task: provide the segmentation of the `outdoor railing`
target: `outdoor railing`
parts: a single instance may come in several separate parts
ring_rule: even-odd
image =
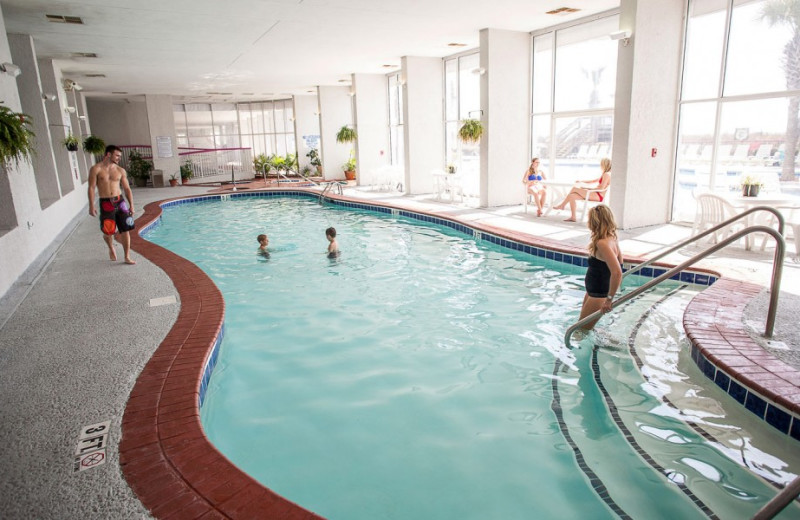
[[[178,147],[181,164],[188,160],[192,165],[194,179],[200,179],[214,176],[235,174],[238,178],[243,174],[254,175],[252,151],[250,148],[229,148],[211,149]]]

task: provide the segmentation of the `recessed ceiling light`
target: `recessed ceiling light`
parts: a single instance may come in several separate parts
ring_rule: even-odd
[[[55,15],[47,14],[45,16],[49,22],[58,23],[79,24],[83,24],[82,18],[75,16]]]
[[[69,55],[74,58],[96,58],[98,57],[96,53],[84,52],[73,52]]]
[[[451,47],[464,47],[468,44],[462,43],[448,43],[447,45]]]
[[[547,12],[544,14],[557,15],[564,15],[569,14],[580,11],[580,9],[574,8],[564,7],[560,7],[562,8],[555,9]]]

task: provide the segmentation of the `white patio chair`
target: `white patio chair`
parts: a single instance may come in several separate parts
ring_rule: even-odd
[[[594,189],[586,190],[586,194],[583,201],[577,201],[583,203],[583,208],[580,217],[577,221],[581,222],[585,221],[588,209],[591,206],[602,204],[608,204],[610,190],[609,192],[610,185],[604,189]],[[602,202],[598,201],[590,200],[590,193],[597,193],[602,195],[603,200]]]
[[[714,194],[708,193],[700,193],[695,196],[697,203],[697,211],[693,230],[693,234],[698,234],[735,216],[738,212],[734,206],[724,198]],[[710,239],[712,243],[716,243],[724,239],[737,230],[743,228],[744,223],[740,221],[717,231],[712,234]]]

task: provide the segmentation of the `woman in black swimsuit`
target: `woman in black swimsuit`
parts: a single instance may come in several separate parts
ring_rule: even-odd
[[[605,313],[611,310],[613,297],[619,290],[622,277],[622,256],[617,239],[615,222],[614,217],[609,207],[605,205],[599,205],[590,209],[588,215],[588,226],[591,232],[591,241],[588,247],[589,252],[588,267],[585,278],[586,294],[584,298],[580,315],[581,319],[599,310]],[[585,326],[587,330],[593,328],[597,320],[595,320]]]

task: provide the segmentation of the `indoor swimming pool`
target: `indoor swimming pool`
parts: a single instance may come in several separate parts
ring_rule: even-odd
[[[585,268],[492,244],[485,236],[441,226],[396,212],[380,213],[320,204],[315,196],[214,198],[166,206],[161,220],[145,237],[196,263],[212,278],[225,297],[225,335],[201,410],[203,427],[211,442],[237,466],[274,491],[316,513],[330,519],[569,518],[748,518],[777,493],[771,482],[786,483],[800,470],[796,441],[771,431],[706,379],[691,361],[681,325],[682,310],[699,288],[671,281],[612,312],[572,350],[563,345],[563,331],[578,318]],[[327,258],[325,228],[337,228],[341,257]],[[270,257],[256,254],[259,233],[270,235]],[[794,503],[777,518],[796,518],[800,510]],[[644,277],[626,277],[626,288],[642,284]]]

